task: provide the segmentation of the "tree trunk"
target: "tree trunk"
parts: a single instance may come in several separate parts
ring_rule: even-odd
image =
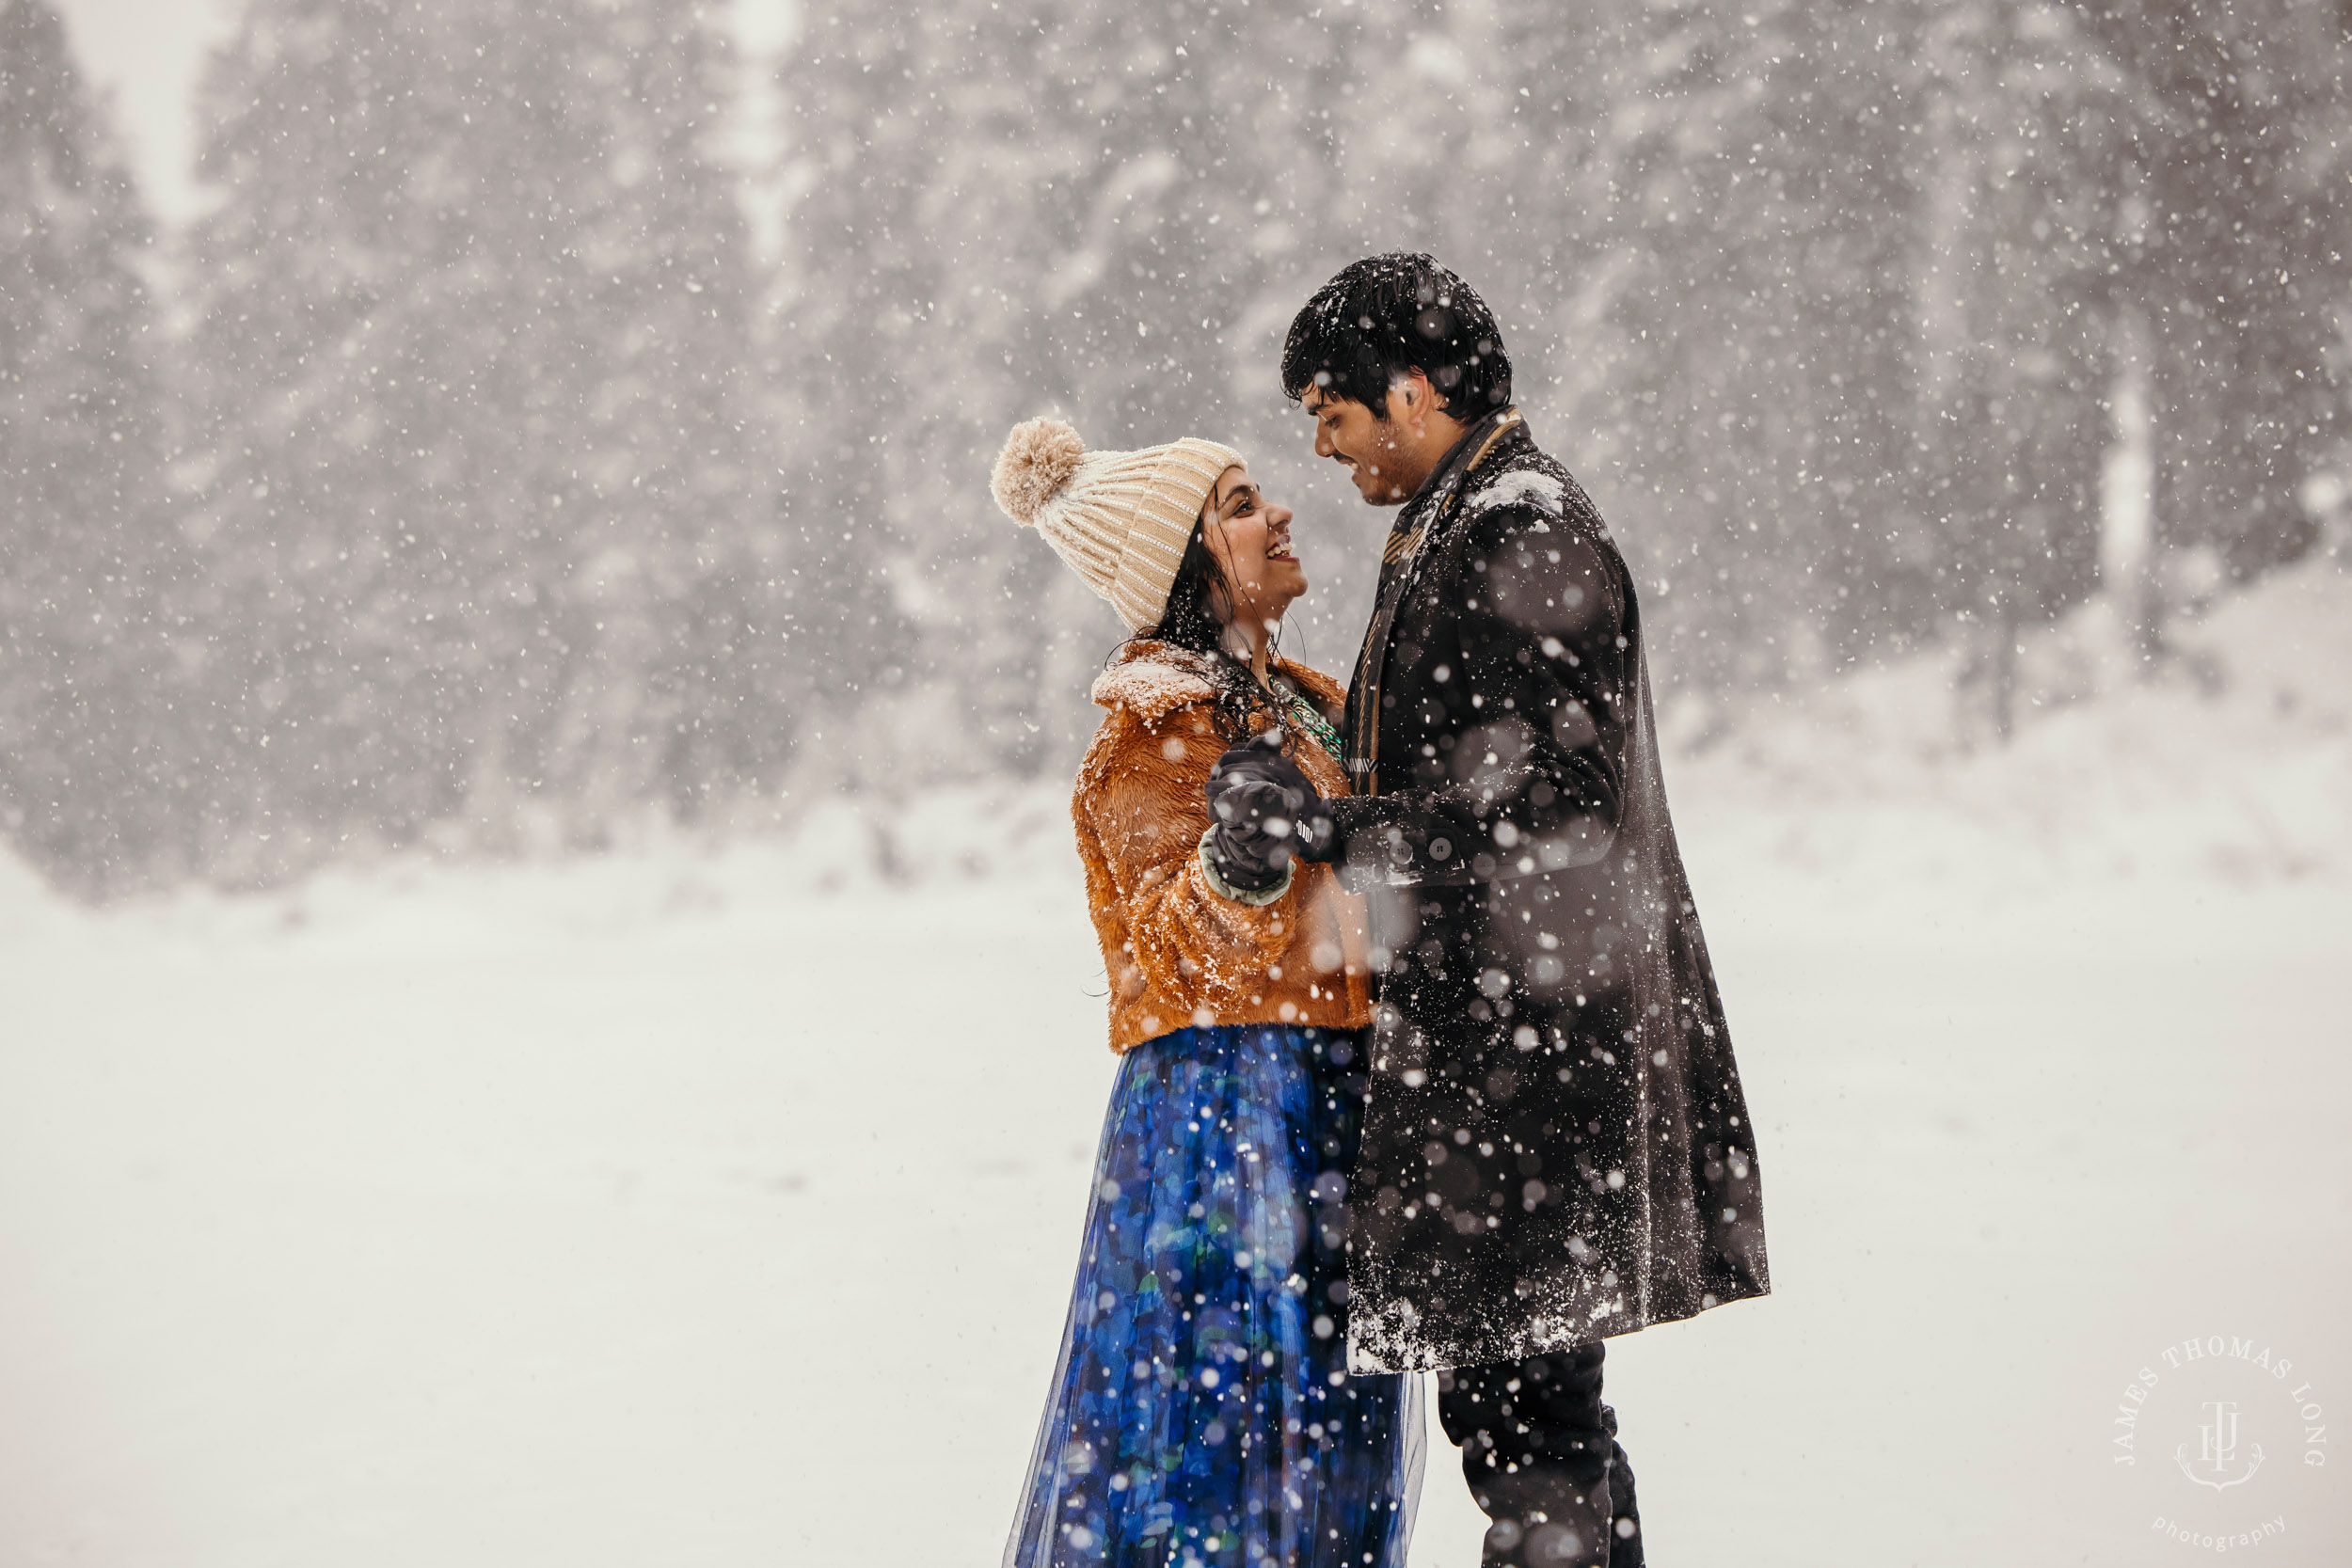
[[[2120,311],[2110,404],[2114,421],[2114,440],[2107,453],[2103,474],[2099,559],[2103,585],[2112,596],[2131,648],[2145,666],[2161,648],[2161,603],[2156,589],[2156,427],[2153,388],[2153,341],[2145,317],[2136,306]]]

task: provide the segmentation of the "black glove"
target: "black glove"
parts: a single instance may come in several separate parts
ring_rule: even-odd
[[[1246,893],[1263,893],[1281,882],[1295,851],[1311,854],[1332,837],[1332,820],[1325,801],[1297,766],[1280,752],[1282,731],[1274,729],[1227,752],[1213,768],[1205,788],[1214,828],[1207,847],[1220,878],[1232,887]]]

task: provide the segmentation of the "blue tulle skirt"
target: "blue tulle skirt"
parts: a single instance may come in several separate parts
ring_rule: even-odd
[[[1123,1057],[1104,1127],[1075,1291],[1024,1502],[1004,1558],[1007,1568],[1086,1565],[1140,1568],[1404,1568],[1422,1450],[1417,1379],[1345,1370],[1345,1180],[1355,1159],[1362,1101],[1362,1037],[1359,1033],[1255,1024],[1186,1029],[1142,1044]]]

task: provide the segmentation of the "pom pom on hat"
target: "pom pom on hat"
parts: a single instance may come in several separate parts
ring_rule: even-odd
[[[1066,485],[1086,451],[1082,438],[1068,423],[1050,418],[1034,418],[1013,427],[993,470],[992,492],[998,505],[1012,521],[1024,527],[1035,527],[1042,511]]]
[[[1092,591],[1105,598],[1133,630],[1158,623],[1206,499],[1226,469],[1244,461],[1234,450],[1192,436],[1135,451],[1089,451],[1076,432],[1062,420],[1038,417],[1013,427],[993,470],[990,488],[999,507],[1017,524],[1034,529]]]

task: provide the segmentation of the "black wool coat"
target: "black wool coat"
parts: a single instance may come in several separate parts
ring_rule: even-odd
[[[1380,602],[1351,690],[1349,745],[1359,794],[1332,803],[1339,830],[1328,854],[1371,898],[1378,990],[1370,1107],[1351,1197],[1350,1336],[1359,1366],[1402,1370],[1493,1363],[1628,1332],[1769,1291],[1755,1142],[1715,983],[1666,808],[1656,752],[1638,601],[1625,562],[1585,493],[1508,410],[1481,421],[1397,520]]]

